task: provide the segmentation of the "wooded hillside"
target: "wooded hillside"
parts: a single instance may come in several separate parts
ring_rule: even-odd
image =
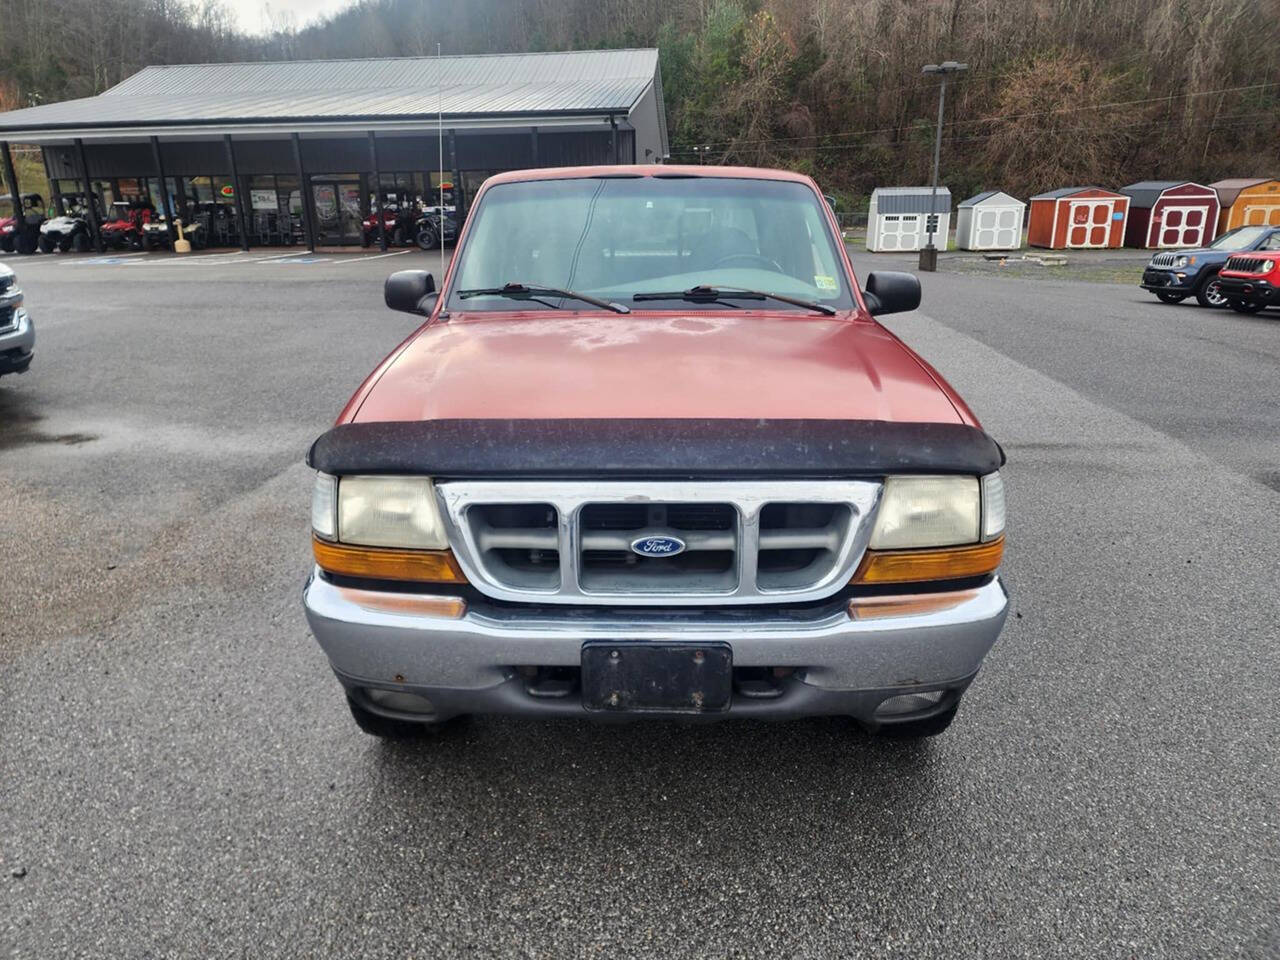
[[[0,105],[6,108],[98,93],[147,64],[201,61],[432,55],[439,41],[447,54],[658,45],[675,161],[697,162],[693,147],[709,147],[709,161],[787,166],[808,172],[852,202],[878,184],[924,182],[929,174],[937,85],[920,75],[921,64],[947,59],[967,61],[971,72],[948,89],[943,178],[958,195],[994,186],[1020,194],[1076,183],[1115,185],[1149,177],[1209,180],[1227,176],[1275,175],[1280,167],[1280,22],[1273,0],[764,0],[366,0],[322,24],[299,31],[284,21],[270,38],[240,35],[217,0],[5,0],[5,57],[0,67]]]

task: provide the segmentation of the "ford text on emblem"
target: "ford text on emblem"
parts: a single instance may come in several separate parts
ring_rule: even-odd
[[[676,537],[664,536],[647,536],[634,540],[631,544],[631,550],[638,555],[649,557],[665,557],[678,555],[686,549],[685,542]]]

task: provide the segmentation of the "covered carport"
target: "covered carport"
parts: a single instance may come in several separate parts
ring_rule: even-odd
[[[58,213],[69,192],[121,201],[144,198],[164,214],[172,240],[175,219],[208,223],[208,240],[219,245],[306,244],[359,242],[359,224],[372,214],[380,247],[389,243],[381,209],[384,196],[412,198],[417,204],[448,208],[460,224],[480,182],[494,172],[527,167],[663,161],[669,151],[656,49],[452,57],[151,66],[98,96],[0,113],[0,158],[10,184],[14,181],[10,142],[40,145]],[[102,250],[101,210],[89,202],[86,212],[94,244]]]

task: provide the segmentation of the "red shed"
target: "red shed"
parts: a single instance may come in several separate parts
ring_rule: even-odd
[[[1124,238],[1126,246],[1142,248],[1197,248],[1205,246],[1216,234],[1219,206],[1217,192],[1210,187],[1194,183],[1173,181],[1143,181],[1120,188],[1120,192],[1129,197],[1130,204]]]
[[[1123,194],[1096,187],[1066,187],[1031,197],[1028,221],[1028,245],[1052,249],[1117,248],[1123,245],[1125,223],[1130,199]]]

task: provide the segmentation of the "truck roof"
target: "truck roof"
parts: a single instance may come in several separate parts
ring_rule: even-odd
[[[778,169],[735,166],[683,165],[667,164],[637,164],[633,165],[600,165],[519,170],[496,174],[486,180],[486,184],[495,184],[536,180],[567,179],[579,179],[597,177],[698,177],[751,179],[798,182],[817,187],[813,180],[804,174]]]

